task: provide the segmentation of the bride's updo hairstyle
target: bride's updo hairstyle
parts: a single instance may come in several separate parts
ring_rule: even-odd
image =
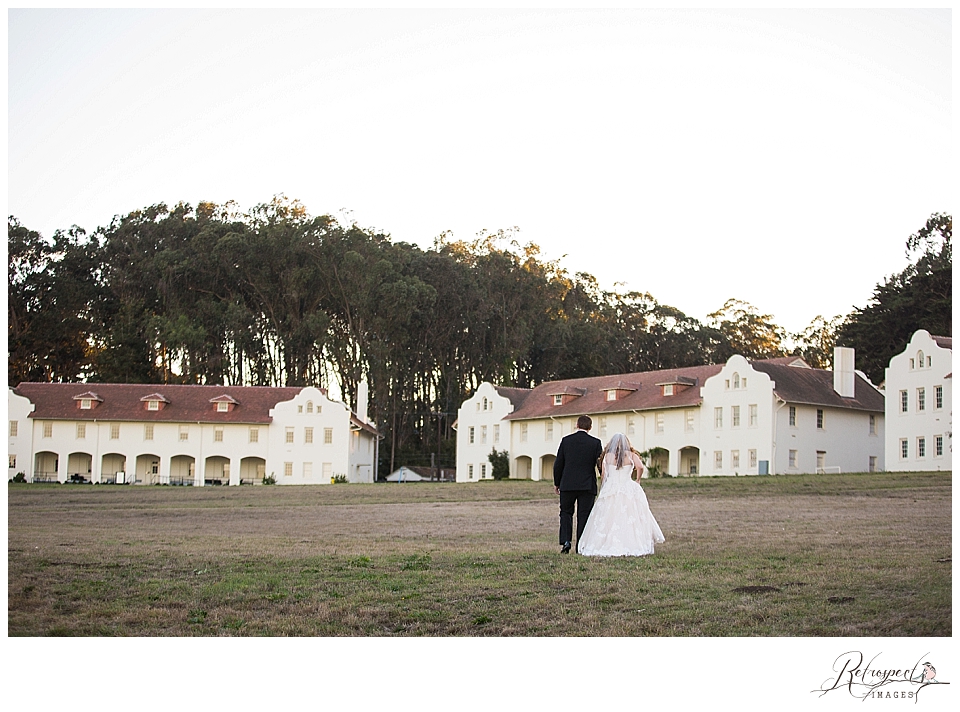
[[[613,453],[616,469],[623,467],[628,458],[632,448],[629,440],[623,433],[616,433],[609,440],[604,451],[604,457],[609,453]]]

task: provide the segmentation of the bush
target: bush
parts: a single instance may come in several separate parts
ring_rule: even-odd
[[[274,474],[272,472],[271,475],[263,477],[263,485],[275,485],[277,481]]]
[[[17,483],[22,483],[26,482],[25,476],[25,472],[19,472],[12,478],[11,478],[10,482]]]
[[[652,459],[669,454],[667,449],[660,447],[654,447],[642,452],[638,453],[646,466],[648,477],[653,478],[668,477],[667,473],[663,473],[659,465],[650,463]]]
[[[509,479],[509,455],[507,450],[499,452],[494,448],[488,457],[488,459],[492,466],[492,477],[496,480]]]
[[[338,474],[333,476],[332,481],[334,483],[347,483],[348,481],[346,475]]]

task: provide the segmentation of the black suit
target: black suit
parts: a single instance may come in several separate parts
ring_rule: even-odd
[[[554,482],[560,493],[560,527],[559,536],[561,545],[572,541],[574,505],[577,513],[577,542],[579,542],[597,494],[597,466],[602,453],[601,441],[582,430],[578,430],[562,438],[554,465]]]

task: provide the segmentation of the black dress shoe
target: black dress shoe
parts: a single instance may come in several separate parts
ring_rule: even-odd
[[[571,542],[568,541],[563,544],[561,548],[561,553],[566,554],[570,552],[571,548]]]

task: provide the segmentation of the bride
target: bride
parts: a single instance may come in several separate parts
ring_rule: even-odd
[[[596,502],[590,515],[578,546],[579,554],[590,556],[646,556],[654,553],[654,544],[665,542],[660,528],[652,514],[642,487],[631,479],[632,472],[636,469],[638,482],[645,468],[640,458],[633,450],[629,441],[625,435],[618,433],[612,436],[603,452],[601,486]]]

